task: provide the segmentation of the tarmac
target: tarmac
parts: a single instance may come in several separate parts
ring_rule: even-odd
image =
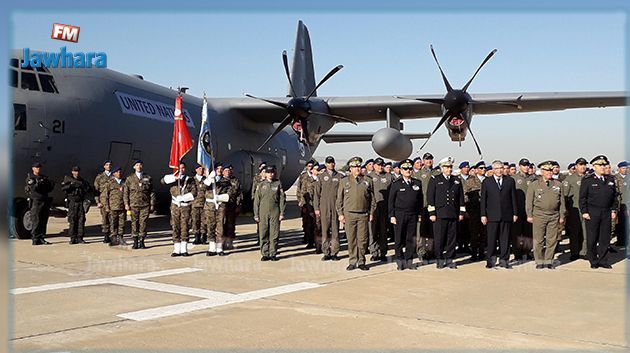
[[[86,244],[68,245],[66,219],[50,218],[47,238],[53,245],[33,247],[29,240],[10,240],[13,260],[11,301],[12,343],[14,352],[89,351],[140,351],[230,350],[309,351],[369,350],[378,352],[407,350],[441,351],[629,351],[625,318],[628,311],[626,286],[628,261],[622,253],[615,254],[613,270],[591,270],[586,260],[568,262],[568,245],[564,242],[556,270],[536,270],[533,262],[515,265],[513,269],[485,269],[485,262],[470,263],[465,253],[458,260],[459,269],[436,269],[434,264],[423,266],[416,271],[396,271],[394,263],[370,263],[370,271],[345,271],[348,261],[344,241],[339,262],[325,261],[302,243],[301,223],[294,197],[289,196],[287,220],[282,221],[279,262],[261,262],[252,217],[239,216],[234,250],[224,257],[205,257],[206,246],[197,245],[188,249],[194,256],[171,258],[172,244],[167,216],[151,216],[149,226],[148,249],[132,250],[128,247],[111,247],[101,243],[99,210],[92,208],[87,217]]]

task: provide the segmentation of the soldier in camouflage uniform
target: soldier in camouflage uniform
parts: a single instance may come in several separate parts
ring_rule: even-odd
[[[197,164],[195,166],[195,175],[193,178],[196,184],[197,192],[195,199],[192,203],[191,215],[192,221],[192,231],[195,237],[193,244],[197,245],[206,243],[207,237],[207,233],[206,235],[207,228],[204,215],[205,195],[205,186],[203,183],[206,177],[204,175],[204,166]]]
[[[578,158],[575,163],[575,173],[567,176],[562,182],[565,190],[567,214],[566,231],[569,238],[570,256],[570,261],[575,261],[581,257],[586,259],[586,229],[585,222],[581,215],[579,208],[579,192],[581,185],[581,181],[586,174],[587,166],[587,161],[583,158]]]
[[[219,169],[215,169],[204,181],[205,189],[205,199],[204,214],[206,219],[207,231],[209,246],[206,255],[211,256],[217,255],[221,256],[225,256],[224,241],[225,231],[224,227],[225,217],[225,211],[227,199],[224,201],[219,201],[219,195],[229,198],[227,194],[231,186],[230,182],[221,176],[216,174]]]
[[[486,167],[485,162],[480,161],[473,167],[476,171],[475,175],[469,176],[463,184],[465,205],[467,212],[469,221],[471,254],[471,261],[474,262],[485,259],[484,248],[487,244],[485,233],[485,228],[481,222],[480,197],[481,186],[485,176],[485,171]]]
[[[470,243],[470,217],[467,211],[464,215],[464,220],[457,223],[457,251],[461,253],[467,253],[471,254]],[[464,161],[459,164],[459,178],[462,186],[464,186],[466,182],[470,177],[470,171],[471,167],[469,161]]]
[[[308,206],[305,201],[305,186],[309,178],[311,178],[311,172],[315,165],[314,160],[310,160],[305,164],[305,168],[298,177],[297,183],[296,194],[302,220],[302,227],[304,235],[303,242],[307,244],[306,249],[314,248],[313,225],[310,221],[312,221],[308,214]]]
[[[423,264],[427,264],[429,259],[434,258],[434,246],[433,227],[432,223],[429,219],[429,214],[426,206],[428,202],[427,198],[428,194],[428,188],[429,180],[434,176],[441,173],[433,170],[433,155],[427,152],[423,156],[421,161],[422,165],[421,169],[416,170],[416,168],[418,157],[414,162],[414,171],[412,174],[413,177],[421,181],[423,190],[423,204],[424,206],[421,215],[421,220],[418,224],[418,231],[417,242],[418,240],[417,253],[419,258]]]
[[[79,175],[81,169],[77,166],[73,166],[70,176],[66,175],[61,185],[61,189],[65,192],[68,209],[68,215],[69,227],[68,231],[70,238],[70,244],[86,243],[83,238],[84,234],[85,216],[86,211],[85,206],[86,201],[89,202],[87,198],[88,194],[91,190],[90,184]]]
[[[558,230],[565,221],[566,208],[565,205],[565,192],[561,182],[553,179],[553,164],[550,160],[538,165],[543,177],[534,181],[528,186],[526,197],[526,207],[527,221],[533,225],[533,241],[534,257],[537,269],[543,269],[543,268],[554,269],[553,262],[555,249],[559,240],[559,234]]]
[[[111,160],[106,160],[103,165],[103,172],[99,173],[96,177],[94,181],[94,187],[97,205],[100,210],[102,222],[102,232],[104,236],[103,243],[110,243],[110,215],[105,210],[104,204],[106,203],[102,200],[100,196],[104,194],[105,189],[109,181],[112,177],[111,169],[112,165]]]
[[[627,229],[628,208],[627,205],[627,194],[628,184],[625,179],[627,173],[628,163],[627,161],[623,161],[617,164],[618,169],[618,173],[614,176],[618,191],[619,197],[619,211],[617,216],[615,229],[616,241],[615,245],[621,247],[626,247]]]
[[[144,241],[147,234],[146,226],[148,221],[149,215],[153,211],[155,203],[155,194],[153,190],[152,177],[142,171],[143,165],[142,160],[136,160],[133,167],[135,172],[128,176],[125,181],[126,184],[125,205],[126,210],[131,212],[131,230],[134,243],[132,249],[145,249]]]
[[[276,170],[274,166],[267,166],[266,171],[267,178],[257,188],[254,200],[254,220],[260,224],[259,229],[259,235],[261,247],[261,261],[277,261],[278,242],[281,222],[284,218],[286,195],[279,180],[276,179]]]
[[[109,244],[110,246],[121,245],[125,245],[124,239],[124,226],[126,218],[125,203],[126,185],[124,179],[121,179],[121,167],[115,167],[112,172],[112,176],[105,187],[103,198],[105,211],[110,215],[110,222],[111,240]]]
[[[517,212],[518,220],[512,225],[511,232],[511,237],[512,251],[517,261],[521,261],[531,257],[530,252],[533,246],[532,233],[532,228],[531,224],[527,222],[527,217],[525,205],[527,190],[530,184],[537,178],[528,174],[530,162],[527,158],[522,158],[519,162],[519,170],[513,177],[516,184],[516,196]]]
[[[240,180],[233,175],[233,167],[229,164],[225,164],[222,177],[230,183],[230,187],[227,193],[229,194],[229,200],[226,204],[225,213],[225,221],[224,230],[225,232],[224,249],[229,250],[233,249],[233,242],[236,236],[235,230],[236,226],[236,220],[242,204],[243,196]]]
[[[369,250],[372,255],[370,261],[387,261],[387,256],[388,246],[387,242],[388,238],[388,227],[391,223],[389,221],[388,201],[389,197],[389,189],[393,181],[392,175],[384,171],[384,161],[381,157],[374,159],[373,166],[373,171],[367,175],[372,178],[373,184],[373,196],[376,207],[374,214],[374,220],[370,224]]]
[[[186,167],[184,163],[180,162],[177,173],[165,175],[161,180],[162,184],[169,186],[169,191],[172,199],[170,208],[171,214],[172,240],[173,238],[174,249],[171,255],[172,257],[183,256],[188,256],[189,225],[191,214],[192,203],[197,195],[197,185],[194,179],[185,175]]]

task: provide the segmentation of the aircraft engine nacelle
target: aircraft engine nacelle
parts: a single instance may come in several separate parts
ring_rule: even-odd
[[[410,139],[397,130],[392,128],[382,128],[375,133],[372,138],[372,147],[377,154],[384,158],[399,161],[407,158],[411,155],[413,147]]]

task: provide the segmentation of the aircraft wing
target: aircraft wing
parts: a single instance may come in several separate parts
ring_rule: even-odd
[[[371,141],[375,133],[347,132],[330,132],[323,135],[322,139],[327,143],[335,143],[358,142],[362,142]],[[410,139],[427,139],[432,135],[429,133],[417,133],[419,134],[405,133],[403,132],[402,134]]]
[[[619,91],[611,92],[559,92],[479,94],[471,95],[474,100],[474,113],[479,115],[490,114],[502,114],[562,110],[569,109],[626,106],[629,98],[627,92]],[[328,104],[330,114],[339,115],[358,122],[382,121],[386,119],[386,112],[389,107],[400,119],[416,119],[440,117],[442,113],[440,105],[417,100],[415,99],[442,99],[443,95],[406,95],[401,97],[389,96],[341,97],[320,97]],[[286,112],[283,108],[264,102],[248,98],[224,100],[223,103],[254,121],[268,123],[279,122],[286,116]],[[269,99],[286,103],[291,98],[283,97]]]

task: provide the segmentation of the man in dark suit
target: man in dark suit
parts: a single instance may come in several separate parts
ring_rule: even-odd
[[[428,191],[428,203],[427,207],[430,219],[433,223],[434,235],[434,245],[437,262],[437,268],[440,269],[446,266],[453,269],[458,268],[453,261],[455,253],[455,249],[457,233],[457,222],[463,220],[465,211],[464,196],[461,179],[451,175],[454,161],[453,157],[447,157],[440,161],[439,165],[441,169],[441,173],[429,180]]]
[[[500,250],[499,259],[499,267],[511,268],[508,262],[509,258],[509,240],[512,223],[518,221],[517,210],[515,181],[512,177],[503,175],[502,171],[503,163],[500,161],[494,161],[492,165],[493,171],[493,175],[487,178],[482,182],[480,206],[481,210],[481,222],[487,226],[487,252],[486,257],[487,261],[486,268],[492,268],[496,265],[495,256],[497,238],[499,241],[499,246]]]

